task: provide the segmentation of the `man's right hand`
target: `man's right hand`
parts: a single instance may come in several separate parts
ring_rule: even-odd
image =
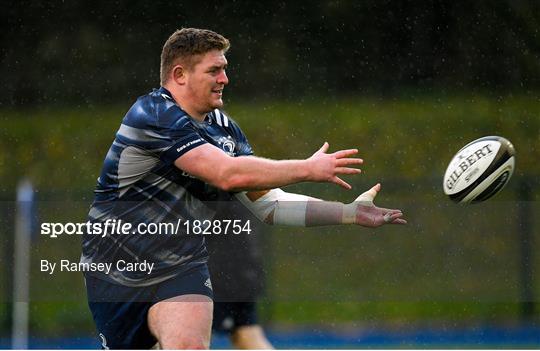
[[[349,166],[359,165],[363,163],[363,160],[359,158],[350,157],[358,153],[357,149],[340,150],[333,153],[327,153],[329,145],[326,141],[322,147],[309,158],[307,160],[309,164],[309,180],[317,182],[329,182],[334,183],[346,189],[351,189],[351,185],[341,179],[338,175],[347,174],[357,174],[361,172],[361,170],[356,168],[350,168]]]

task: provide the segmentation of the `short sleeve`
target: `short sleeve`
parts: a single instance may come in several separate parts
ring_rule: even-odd
[[[189,151],[197,147],[207,143],[197,130],[193,125],[189,116],[175,104],[166,102],[156,106],[147,106],[135,104],[125,117],[119,130],[116,137],[121,143],[128,145],[132,145],[146,150],[158,156],[161,160],[167,164],[172,164],[178,158]]]
[[[177,121],[168,131],[169,139],[170,140],[169,147],[160,154],[160,159],[166,163],[171,165],[178,158],[189,151],[208,142],[204,139],[203,139],[192,124],[187,116],[184,116]]]

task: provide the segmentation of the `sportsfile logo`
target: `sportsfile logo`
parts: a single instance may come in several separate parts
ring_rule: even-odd
[[[236,235],[245,234],[251,234],[251,220],[236,219],[192,220],[177,219],[176,222],[148,223],[144,222],[140,223],[133,223],[127,222],[121,219],[114,219],[110,218],[102,222],[92,222],[76,223],[70,222],[64,223],[54,222],[45,222],[41,224],[40,233],[54,239],[64,235],[96,235],[102,237],[114,235],[221,235],[232,234]]]
[[[472,167],[475,163],[489,155],[493,154],[493,150],[490,144],[487,144],[482,147],[476,150],[468,156],[464,156],[464,154],[467,154],[466,150],[460,155],[458,155],[458,159],[463,161],[459,163],[457,167],[450,175],[446,183],[447,188],[451,190],[456,184],[460,179],[460,177]],[[473,172],[475,174],[470,174],[466,176],[466,181],[468,181],[479,171]]]

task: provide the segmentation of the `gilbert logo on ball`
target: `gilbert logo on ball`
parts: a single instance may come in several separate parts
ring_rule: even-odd
[[[444,193],[450,197],[454,202],[471,203],[485,201],[500,191],[508,182],[514,170],[515,160],[515,150],[512,144],[505,138],[498,136],[488,136],[473,141],[458,151],[451,161],[445,173],[443,183]]]

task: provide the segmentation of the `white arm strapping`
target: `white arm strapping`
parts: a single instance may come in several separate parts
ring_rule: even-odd
[[[261,221],[265,221],[272,211],[274,212],[273,219],[273,224],[277,224],[295,226],[306,226],[306,214],[307,202],[314,199],[308,196],[286,192],[278,188],[272,189],[255,201],[252,201],[247,197],[245,192],[236,193],[235,197],[241,202]]]

